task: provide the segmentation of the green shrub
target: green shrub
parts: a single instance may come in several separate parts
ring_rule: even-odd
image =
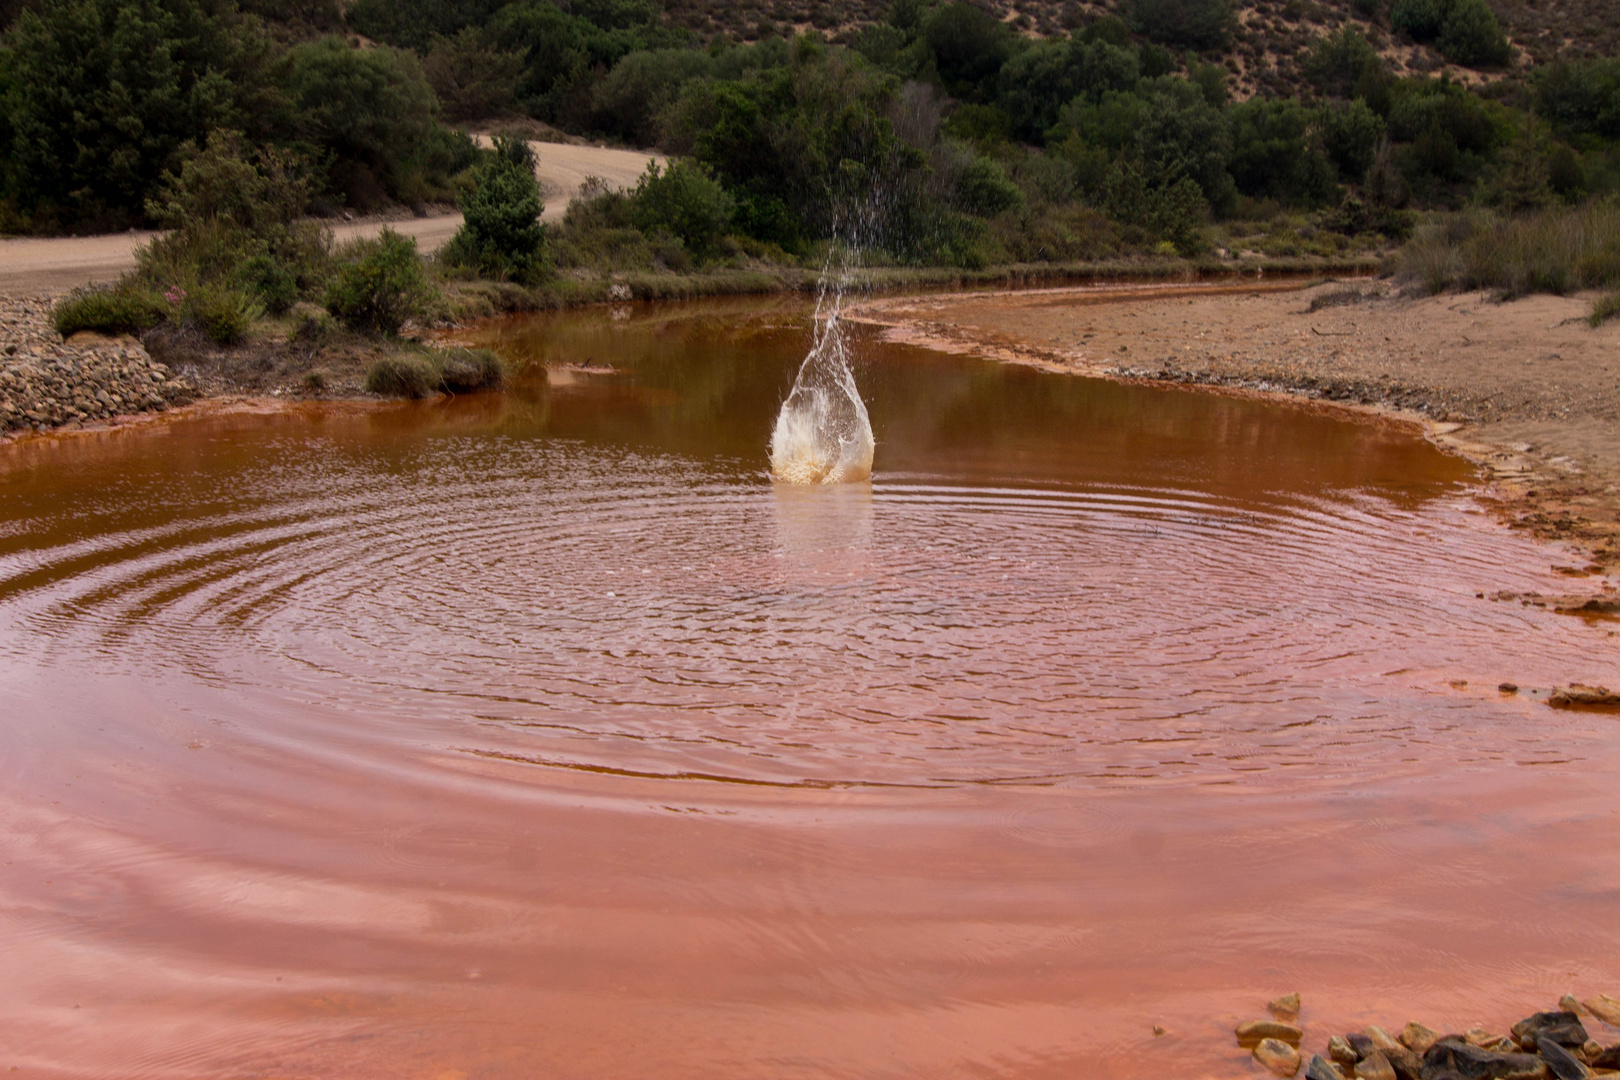
[[[57,303],[53,311],[55,329],[64,339],[83,329],[108,334],[137,334],[164,321],[166,312],[161,296],[147,290],[120,285],[115,288],[79,288]]]
[[[631,216],[635,226],[649,236],[661,231],[679,239],[687,249],[700,258],[713,253],[730,224],[736,204],[705,164],[677,160],[661,171],[656,162],[650,162],[632,195]]]
[[[969,162],[956,178],[955,195],[958,204],[965,212],[984,217],[992,217],[1004,211],[1020,207],[1024,201],[1023,192],[1008,178],[1004,169],[998,162],[988,158],[978,157]]]
[[[363,386],[368,392],[389,397],[422,398],[439,392],[462,393],[499,387],[504,382],[504,365],[494,353],[486,349],[423,349],[392,353],[379,358],[368,370]]]
[[[1451,0],[1394,0],[1390,14],[1391,29],[1398,33],[1403,33],[1420,42],[1431,42],[1440,34],[1451,5]]]
[[[1129,0],[1127,16],[1133,28],[1153,41],[1202,50],[1219,49],[1230,43],[1234,18],[1229,0]]]
[[[538,220],[543,206],[535,169],[535,154],[523,140],[514,137],[496,136],[493,156],[477,171],[472,189],[460,203],[465,222],[439,256],[448,265],[466,267],[485,277],[534,285],[542,279],[546,271],[545,228]]]
[[[525,58],[521,52],[501,50],[489,43],[487,34],[469,26],[450,36],[437,36],[422,63],[424,73],[448,119],[461,121],[478,120],[505,115],[514,110],[516,86],[523,72]]]
[[[299,300],[299,290],[297,280],[290,270],[270,256],[262,254],[251,257],[243,265],[240,278],[259,299],[265,309],[276,315],[284,314]]]
[[[1500,67],[1511,59],[1512,50],[1494,14],[1485,0],[1454,0],[1441,30],[1438,41],[1439,51],[1448,61],[1470,67]]]
[[[182,323],[201,331],[211,340],[220,345],[234,344],[245,337],[255,321],[264,315],[264,308],[244,291],[215,283],[200,286],[187,294],[181,306]]]
[[[415,240],[385,228],[377,238],[355,240],[342,251],[326,292],[326,309],[347,326],[365,333],[395,335],[407,319],[423,314],[436,299],[436,291],[429,281],[417,256]]]

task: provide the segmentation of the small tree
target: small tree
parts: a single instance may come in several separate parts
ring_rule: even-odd
[[[1439,36],[1438,47],[1444,57],[1455,63],[1471,67],[1496,67],[1506,65],[1511,58],[1512,51],[1493,12],[1484,0],[1454,0]]]
[[[447,264],[464,266],[485,277],[535,284],[543,277],[547,267],[545,226],[538,220],[544,205],[535,172],[536,160],[533,150],[519,137],[496,136],[492,157],[477,170],[473,188],[460,203],[465,223],[440,256]]]
[[[377,238],[356,240],[346,248],[328,286],[326,304],[328,311],[353,329],[372,334],[396,334],[407,319],[422,314],[435,299],[435,291],[418,260],[415,240],[385,228]]]
[[[649,163],[633,194],[632,219],[637,228],[648,234],[665,231],[680,239],[689,251],[700,257],[713,251],[729,226],[735,209],[734,201],[705,165],[695,162],[675,161],[662,171],[655,161]]]
[[[1231,42],[1234,19],[1230,0],[1129,0],[1128,17],[1133,28],[1157,42],[1202,50],[1222,48]]]

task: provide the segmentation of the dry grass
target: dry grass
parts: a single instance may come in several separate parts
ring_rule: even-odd
[[[1508,219],[1480,211],[1459,214],[1423,227],[1398,256],[1398,277],[1415,291],[1432,294],[1451,289],[1489,289],[1506,299],[1533,293],[1566,294],[1584,288],[1620,287],[1620,202],[1597,201],[1578,207],[1549,209]]]

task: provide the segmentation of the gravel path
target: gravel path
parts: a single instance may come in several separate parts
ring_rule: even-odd
[[[135,250],[156,233],[132,231],[104,236],[0,239],[0,295],[72,288],[90,282],[110,282],[135,265]],[[549,222],[561,220],[568,202],[588,176],[597,176],[616,188],[632,187],[651,159],[663,160],[662,155],[650,152],[563,144],[531,142],[539,158],[537,173],[547,200],[541,219]],[[416,239],[421,250],[433,251],[451,238],[462,223],[459,212],[420,217],[341,223],[332,228],[337,242],[378,234],[385,226]]]

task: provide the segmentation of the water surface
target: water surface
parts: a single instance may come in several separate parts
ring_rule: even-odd
[[[1555,711],[1495,687],[1613,679],[1617,647],[1607,627],[1480,599],[1478,592],[1556,590],[1558,551],[1509,535],[1476,509],[1469,468],[1402,430],[1305,408],[1088,381],[857,339],[857,375],[878,441],[872,482],[811,490],[772,485],[765,472],[769,429],[810,339],[808,307],[793,299],[579,312],[493,324],[479,333],[522,367],[510,392],[368,410],[339,405],[212,417],[0,448],[0,1067],[22,1076],[641,1077],[1132,1077],[1248,1075],[1228,1028],[1280,992],[1304,992],[1309,1045],[1365,1022],[1503,1026],[1571,989],[1584,994],[1620,985],[1620,815],[1613,795],[1620,722],[1605,714]]]

